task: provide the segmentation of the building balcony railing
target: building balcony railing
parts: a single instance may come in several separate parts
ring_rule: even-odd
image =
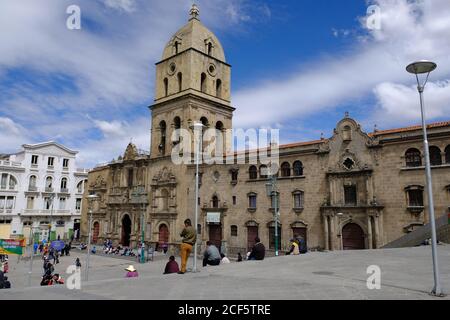
[[[0,166],[13,167],[20,167],[21,165],[21,163],[20,162],[16,162],[5,160],[0,160]]]
[[[13,210],[12,208],[0,208],[0,213],[3,214],[12,214]]]
[[[72,214],[71,210],[64,210],[60,209],[56,210],[46,209],[40,210],[42,209],[24,209],[21,215],[24,216],[71,216]]]
[[[63,193],[69,193],[69,189],[67,188],[61,188],[60,192]]]
[[[28,189],[28,191],[33,192],[37,192],[38,190],[39,189],[35,186],[29,186]]]
[[[45,192],[53,192],[54,189],[50,187],[46,187],[45,190]]]

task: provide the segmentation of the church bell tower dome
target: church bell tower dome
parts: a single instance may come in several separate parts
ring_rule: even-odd
[[[223,62],[226,62],[223,47],[214,33],[204,26],[199,19],[200,12],[197,6],[194,4],[190,11],[190,18],[187,24],[178,30],[171,38],[165,47],[162,58],[163,61],[181,52],[192,49],[202,52]]]

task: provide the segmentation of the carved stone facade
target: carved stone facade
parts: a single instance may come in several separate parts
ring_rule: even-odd
[[[116,243],[135,245],[140,238],[141,213],[145,210],[144,223],[145,239],[147,243],[160,243],[179,244],[183,222],[187,217],[194,221],[194,208],[197,201],[200,210],[198,229],[202,243],[210,239],[229,254],[246,251],[257,234],[269,249],[274,247],[274,211],[271,199],[266,193],[267,177],[260,174],[260,165],[239,164],[221,165],[200,165],[201,178],[199,199],[195,199],[195,165],[175,165],[170,157],[173,147],[179,142],[171,133],[177,128],[189,129],[194,122],[202,121],[206,126],[222,129],[232,128],[232,116],[234,109],[230,104],[230,66],[226,64],[222,48],[217,38],[201,24],[196,11],[188,24],[172,37],[165,49],[163,59],[157,66],[156,99],[152,109],[151,155],[142,154],[130,143],[122,159],[90,171],[88,189],[101,197],[93,206],[93,217],[99,226],[98,242],[110,237]],[[306,237],[309,248],[332,250],[347,249],[378,248],[428,222],[427,200],[424,193],[425,179],[421,127],[413,127],[365,133],[357,122],[347,115],[337,124],[332,138],[280,146],[280,162],[282,169],[277,180],[279,195],[281,247],[287,248],[290,238],[299,234]],[[429,134],[430,145],[438,148],[442,162],[435,162],[432,170],[436,212],[437,216],[447,214],[450,204],[450,122],[430,125]],[[83,213],[83,234],[87,235],[88,207],[86,203]],[[216,85],[219,76],[222,87]],[[212,62],[215,70],[208,70]],[[177,72],[182,72],[182,78],[177,77]]]

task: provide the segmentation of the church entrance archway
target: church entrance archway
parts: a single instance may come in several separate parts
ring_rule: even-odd
[[[92,241],[94,244],[97,243],[99,236],[100,227],[99,222],[95,222],[93,226],[93,234]]]
[[[350,224],[345,225],[342,231],[343,250],[360,250],[365,249],[365,239],[364,232],[361,227],[357,224],[353,223],[348,223]]]
[[[159,227],[159,235],[158,244],[158,248],[164,248],[164,246],[162,245],[166,244],[167,245],[169,241],[169,230],[167,225],[165,224],[161,224]]]
[[[210,224],[208,225],[209,231],[209,241],[219,249],[219,251],[221,251],[222,241],[222,229],[221,225],[217,224]]]
[[[131,220],[129,216],[129,215],[126,214],[122,219],[122,226],[121,241],[121,245],[126,247],[130,246],[131,225]]]

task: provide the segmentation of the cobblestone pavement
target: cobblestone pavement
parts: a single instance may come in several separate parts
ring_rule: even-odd
[[[14,288],[10,290],[0,290],[0,300],[7,299],[175,299],[252,300],[349,299],[443,299],[432,297],[427,293],[432,290],[433,281],[431,247],[412,248],[365,251],[325,252],[316,252],[298,256],[283,256],[262,261],[247,261],[214,267],[202,268],[200,258],[198,262],[200,272],[194,273],[162,275],[168,256],[158,255],[154,260],[142,265],[135,261],[107,256],[91,255],[91,266],[89,274],[89,281],[82,281],[82,288],[78,290],[69,290],[65,286],[39,287],[43,261],[34,259],[32,285],[28,286],[29,261],[17,261],[16,257],[11,257],[9,277]],[[450,245],[440,245],[438,249],[442,283],[446,292],[450,292]],[[368,277],[367,268],[373,264],[381,268],[381,290],[368,290],[366,283]],[[67,267],[79,256],[85,270],[85,253],[72,251],[70,257],[62,257],[60,264],[56,265],[56,271],[64,275]],[[125,279],[125,269],[129,264],[134,264],[140,274],[139,278]],[[192,256],[187,265],[192,267]]]

